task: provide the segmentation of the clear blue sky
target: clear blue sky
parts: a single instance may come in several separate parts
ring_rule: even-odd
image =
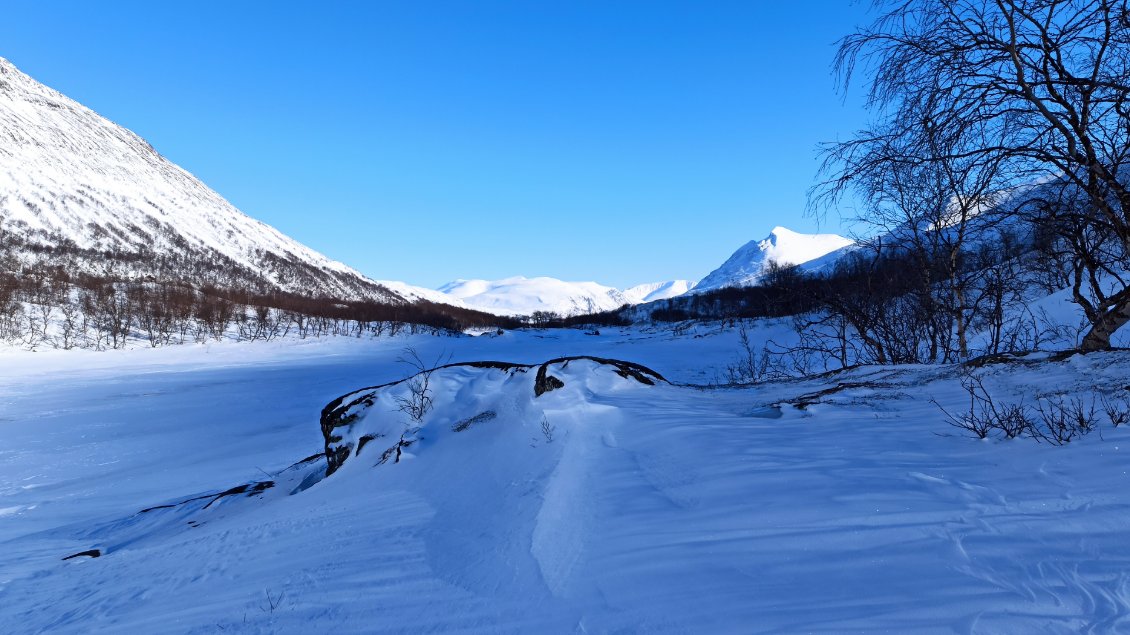
[[[803,215],[806,191],[815,179],[817,142],[846,137],[865,120],[857,89],[844,101],[830,73],[835,40],[868,19],[867,3],[826,2],[499,1],[307,2],[100,2],[7,0],[0,23],[0,54],[29,74],[134,131],[247,213],[371,276],[433,287],[455,278],[546,275],[615,285],[704,276],[748,240],[764,237],[775,224],[812,232],[818,223]],[[839,231],[833,217],[818,229]]]

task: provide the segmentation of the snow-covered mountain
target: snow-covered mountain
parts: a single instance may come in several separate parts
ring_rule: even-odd
[[[528,315],[536,311],[548,311],[567,316],[614,310],[626,304],[636,304],[681,295],[694,286],[692,282],[681,280],[642,284],[622,290],[592,282],[569,282],[549,277],[528,278],[517,276],[500,280],[456,280],[440,287],[438,292],[467,307],[502,315]]]
[[[43,86],[0,57],[0,205],[0,258],[13,255],[33,264],[64,266],[77,272],[116,278],[147,278],[201,285],[395,302],[424,300],[507,315],[526,315],[540,310],[570,315],[599,312],[672,297],[694,291],[754,283],[771,262],[797,264],[811,261],[852,243],[833,234],[804,235],[779,227],[765,240],[750,242],[696,286],[686,279],[644,284],[622,290],[592,282],[569,282],[547,277],[515,277],[497,281],[457,280],[435,291],[392,281],[376,281],[301,244],[269,226],[246,215],[186,171],[164,158],[143,139],[52,89]]]
[[[619,290],[593,282],[568,282],[548,277],[527,278],[522,275],[495,281],[481,280],[456,280],[440,287],[439,291],[464,303],[469,307],[502,315],[528,315],[536,311],[550,311],[563,315],[577,315],[612,310],[630,302]]]
[[[785,265],[803,265],[816,262],[853,244],[853,240],[834,234],[803,234],[778,226],[773,229],[768,237],[762,240],[751,241],[740,248],[719,267],[702,279],[694,288],[695,293],[727,287],[753,285],[766,273],[772,264]]]
[[[330,259],[241,212],[186,171],[164,158],[143,139],[56,91],[43,86],[0,57],[0,227],[4,247],[27,259],[50,249],[51,258],[69,257],[72,265],[90,274],[107,274],[106,267],[115,267],[115,275],[177,279],[194,284],[232,285],[259,291],[286,291],[307,294],[316,293],[345,298],[400,302],[403,298],[343,264]]]
[[[694,282],[687,280],[673,280],[664,282],[640,284],[623,290],[622,294],[632,305],[670,298],[687,293],[696,286]]]

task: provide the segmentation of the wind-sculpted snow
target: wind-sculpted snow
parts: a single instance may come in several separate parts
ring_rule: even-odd
[[[553,390],[568,389],[578,408],[585,407],[593,395],[621,388],[620,383],[627,381],[648,386],[667,381],[655,371],[631,362],[591,357],[568,357],[551,360],[537,366],[493,361],[452,364],[425,371],[403,380],[346,394],[327,405],[321,416],[328,475],[336,472],[350,457],[358,455],[366,448],[377,464],[399,462],[405,450],[426,439],[434,443],[454,432],[461,432],[481,421],[515,431],[539,433],[550,442],[556,425],[547,420],[536,399]]]
[[[949,425],[934,400],[954,414],[970,405],[961,380],[977,376],[1003,405],[1053,397],[1127,396],[1128,352],[991,359],[972,366],[864,366],[816,377],[736,388],[695,386],[732,359],[736,330],[716,324],[693,333],[609,328],[598,338],[571,331],[508,332],[493,338],[429,338],[241,344],[109,352],[9,353],[0,368],[0,554],[0,623],[5,633],[321,633],[919,633],[1119,633],[1130,628],[1130,554],[1125,546],[1130,504],[1126,459],[1130,429],[1100,420],[1100,429],[1061,448],[1023,438],[978,440]],[[435,371],[433,408],[416,425],[391,402],[405,373],[395,359],[407,342],[426,359],[516,359],[524,364],[462,364]],[[343,441],[385,430],[328,477],[318,412],[335,394],[368,381],[385,385],[351,392],[326,410],[359,417],[338,429]],[[617,372],[624,369],[585,357],[548,364],[538,396],[538,359],[585,354],[640,361],[672,380],[647,385]],[[382,455],[408,437],[411,443],[381,463]]]
[[[245,215],[193,176],[156,152],[146,141],[56,91],[43,86],[0,57],[0,233],[27,245],[28,254],[47,248],[85,255],[78,264],[91,274],[103,274],[105,253],[114,252],[119,260],[128,261],[134,277],[152,276],[157,260],[182,269],[215,269],[245,286],[256,282],[279,290],[344,297],[400,301],[400,297],[338,261],[333,261],[261,222]]]

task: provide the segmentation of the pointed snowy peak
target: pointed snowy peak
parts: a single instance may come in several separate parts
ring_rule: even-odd
[[[779,225],[773,229],[766,239],[751,241],[740,248],[723,264],[704,278],[695,286],[694,291],[698,292],[733,286],[748,286],[756,284],[767,271],[772,264],[785,265],[805,265],[852,245],[853,240],[834,234],[806,234],[793,231]]]

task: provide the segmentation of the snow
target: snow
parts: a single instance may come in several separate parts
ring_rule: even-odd
[[[118,351],[5,352],[0,372],[0,553],[0,623],[12,633],[63,632],[1116,632],[1130,628],[1130,553],[1123,547],[1130,508],[1127,429],[1109,427],[1062,448],[1021,440],[974,441],[948,425],[931,398],[956,411],[966,402],[956,367],[862,367],[837,375],[736,389],[698,388],[737,356],[735,328],[715,324],[692,326],[680,334],[660,329],[603,329],[599,337],[572,331],[509,332],[497,337],[345,339],[232,343]],[[442,395],[400,462],[374,466],[378,452],[354,456],[340,471],[316,483],[325,463],[290,465],[322,450],[319,411],[339,395],[403,378],[408,372],[394,361],[408,344],[429,360],[450,354],[453,362],[492,359],[536,364],[558,356],[586,354],[641,362],[674,382],[643,385],[579,362],[557,370],[566,386],[535,398],[524,384],[465,370],[439,380]],[[1130,371],[1130,353],[1112,352],[1053,361],[1031,358],[976,370],[999,399],[1030,402],[1041,394],[1118,393]],[[268,479],[277,484],[257,494],[180,501]],[[486,401],[499,415],[455,433],[448,423],[471,417]],[[779,338],[786,323],[755,324],[757,339]],[[104,551],[100,558],[62,558],[94,547]],[[555,427],[552,442],[539,430],[542,415]]]
[[[751,241],[740,248],[718,268],[702,279],[694,288],[694,292],[707,291],[726,287],[755,285],[766,272],[771,264],[786,265],[801,265],[815,261],[825,264],[821,259],[831,254],[843,250],[853,244],[853,240],[834,234],[803,234],[779,226],[774,228],[766,239]]]

